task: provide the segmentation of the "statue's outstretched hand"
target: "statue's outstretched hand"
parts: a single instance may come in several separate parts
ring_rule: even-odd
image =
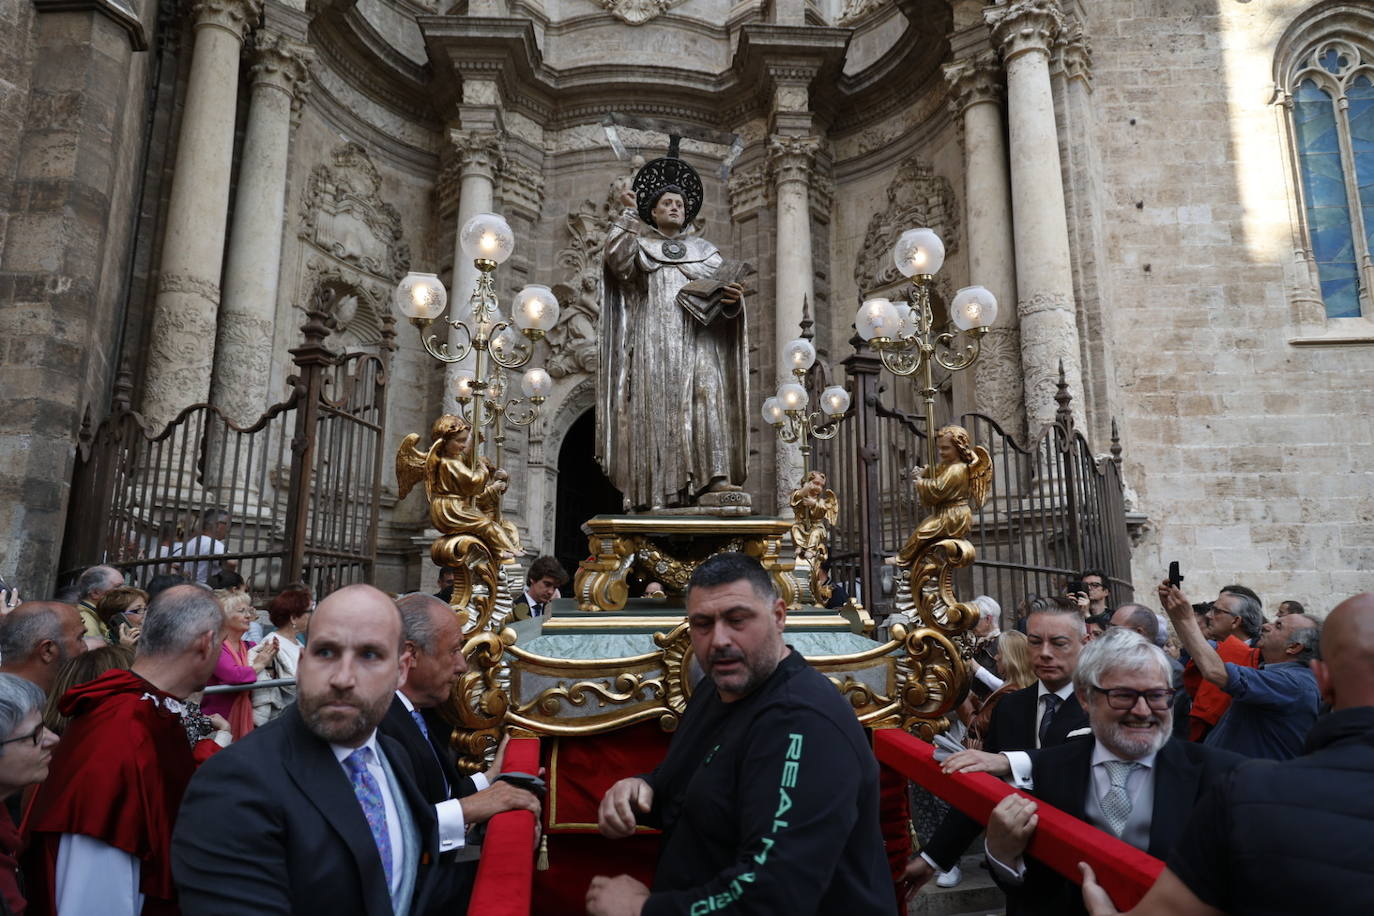
[[[622,206],[630,208],[637,208],[637,197],[635,192],[632,188],[628,188],[620,193],[619,201]]]

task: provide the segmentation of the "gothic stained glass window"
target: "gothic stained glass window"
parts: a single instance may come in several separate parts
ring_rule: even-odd
[[[1302,192],[1306,233],[1316,270],[1321,296],[1328,318],[1358,317],[1371,306],[1371,252],[1374,248],[1374,68],[1374,54],[1365,53],[1350,42],[1339,40],[1324,43],[1301,55],[1289,82],[1293,135]]]

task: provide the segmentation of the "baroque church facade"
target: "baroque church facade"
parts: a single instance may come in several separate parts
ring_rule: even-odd
[[[563,314],[534,357],[556,382],[528,436],[515,430],[503,455],[513,483],[506,510],[530,551],[551,552],[589,458],[604,236],[617,187],[641,158],[663,156],[671,130],[706,184],[699,228],[729,256],[756,264],[748,310],[754,402],[779,380],[779,345],[796,336],[806,302],[821,350],[839,369],[860,299],[901,290],[890,247],[905,228],[934,227],[948,248],[937,292],[981,283],[1003,304],[976,366],[950,381],[949,407],[982,412],[1022,439],[1052,420],[1061,365],[1080,430],[1104,453],[1116,422],[1136,531],[1132,576],[1146,588],[1177,558],[1200,594],[1232,580],[1324,610],[1369,585],[1374,540],[1374,2],[1326,0],[457,0],[15,0],[0,9],[0,574],[39,590],[51,588],[71,507],[70,478],[80,429],[107,413],[120,366],[131,369],[132,401],[153,430],[202,401],[247,424],[286,394],[308,302],[323,282],[347,289],[329,319],[332,350],[396,348],[390,357],[385,454],[450,406],[452,378],[391,309],[392,289],[409,270],[437,273],[460,303],[475,278],[455,231],[473,213],[500,212],[516,232],[515,254],[494,274],[503,305],[526,282],[552,287]],[[376,582],[397,591],[426,579],[424,498],[400,499],[384,474]],[[756,512],[784,512],[797,465],[768,429],[754,429],[749,487]]]

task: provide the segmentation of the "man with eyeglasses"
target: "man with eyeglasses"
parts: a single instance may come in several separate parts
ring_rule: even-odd
[[[1261,626],[1258,649],[1259,667],[1231,661],[1222,654],[1223,644],[1212,649],[1198,627],[1187,597],[1167,580],[1159,586],[1159,597],[1194,665],[1210,687],[1224,692],[1231,702],[1205,740],[1208,745],[1255,757],[1285,760],[1300,755],[1305,737],[1316,721],[1321,698],[1309,662],[1315,653],[1321,633],[1318,621],[1304,614],[1289,614]],[[1208,618],[1216,618],[1221,597]],[[1223,592],[1222,598],[1233,597]]]
[[[1097,570],[1086,570],[1080,576],[1088,600],[1086,616],[1094,616],[1111,613],[1112,609],[1109,603],[1110,592],[1106,582],[1105,574]]]
[[[1167,656],[1156,646],[1128,628],[1113,627],[1083,650],[1074,678],[1074,697],[1086,712],[1094,740],[1069,743],[1040,751],[1033,761],[1031,790],[1038,799],[1158,858],[1165,857],[1182,834],[1188,815],[1207,789],[1244,759],[1238,755],[1171,738],[1173,689]],[[1085,912],[1077,885],[1024,854],[1038,823],[1037,802],[1012,794],[994,808],[987,829],[986,850],[995,881],[1009,894],[1009,910],[1021,914],[1055,916]]]
[[[1076,604],[1069,598],[1036,598],[1027,617],[1026,633],[1037,684],[1006,695],[994,710],[981,750],[964,750],[950,756],[942,765],[943,772],[987,772],[1012,780],[1017,787],[1029,784],[1034,756],[1042,750],[1089,735],[1083,706],[1074,700],[1074,675],[1086,638],[1085,626]],[[949,812],[916,858],[909,863],[903,875],[910,893],[914,893],[937,872],[950,873],[981,830],[979,823],[956,811]]]
[[[1257,662],[1255,651],[1249,644],[1250,639],[1259,635],[1263,620],[1262,606],[1256,594],[1245,586],[1229,585],[1222,588],[1217,598],[1206,611],[1199,628],[1192,605],[1188,606],[1187,615],[1195,630],[1203,636],[1202,645],[1210,649],[1224,663],[1253,668]],[[1190,645],[1184,641],[1183,648],[1191,656],[1184,673],[1184,686],[1191,698],[1188,734],[1189,740],[1201,742],[1217,724],[1231,704],[1231,696],[1212,680],[1204,677]],[[1168,611],[1182,642],[1180,618]]]

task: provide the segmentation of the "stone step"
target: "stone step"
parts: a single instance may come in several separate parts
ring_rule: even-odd
[[[940,888],[932,879],[908,904],[908,916],[1001,916],[1005,911],[1005,896],[993,881],[987,869],[982,867],[984,858],[980,855],[966,855],[961,861],[962,881],[952,888]]]

